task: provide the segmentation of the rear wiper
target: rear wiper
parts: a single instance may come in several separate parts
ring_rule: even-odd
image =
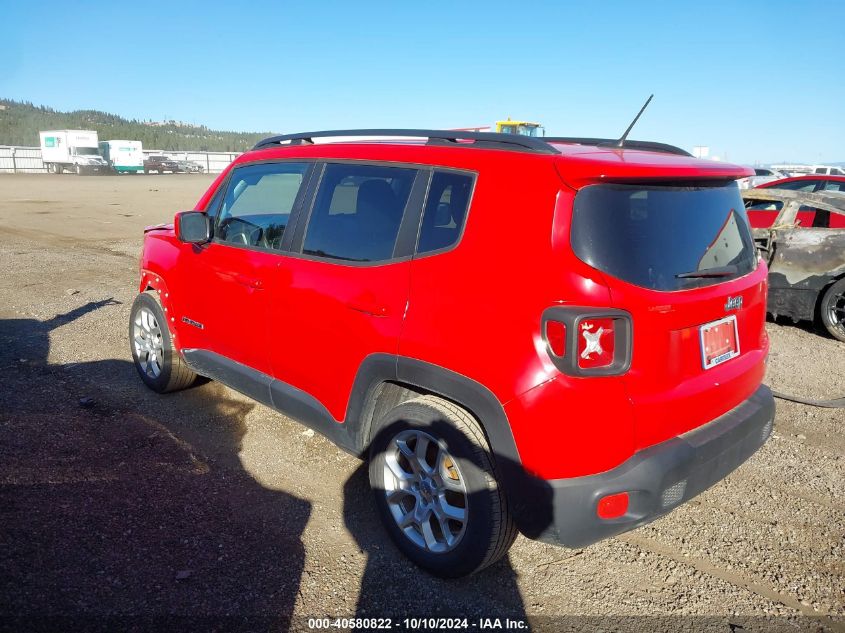
[[[733,265],[726,265],[728,266],[718,267],[707,269],[676,274],[675,277],[683,279],[692,278],[718,278],[727,277],[737,274],[737,267]]]

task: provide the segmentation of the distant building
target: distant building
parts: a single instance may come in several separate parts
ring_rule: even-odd
[[[152,127],[175,126],[186,127],[199,127],[190,123],[182,121],[170,120],[165,121],[149,122],[145,122],[142,124]]]

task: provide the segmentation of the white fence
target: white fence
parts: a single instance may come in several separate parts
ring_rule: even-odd
[[[42,161],[41,155],[41,151],[39,147],[22,147],[0,146],[0,173],[47,173]]]
[[[48,173],[41,157],[41,151],[39,147],[6,146],[0,146],[0,173]],[[168,152],[157,150],[143,150],[145,157],[152,155],[163,155],[180,160],[189,160],[202,165],[206,173],[219,173],[241,154],[237,152]]]

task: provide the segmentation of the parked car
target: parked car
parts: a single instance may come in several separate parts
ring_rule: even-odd
[[[742,192],[754,231],[755,240],[769,267],[768,312],[774,315],[784,315],[796,320],[818,320],[834,338],[845,342],[845,192],[827,191],[817,193],[776,189],[755,189]]]
[[[176,173],[180,171],[179,163],[175,160],[163,155],[149,155],[144,161],[144,173],[156,172],[160,174],[167,172]]]
[[[173,224],[147,228],[141,257],[139,291],[128,320],[131,351],[139,377],[157,393],[187,388],[199,375],[214,379],[299,420],[355,455],[367,458],[374,502],[386,530],[402,552],[417,564],[443,577],[471,574],[505,555],[518,530],[530,538],[579,548],[653,521],[723,478],[755,452],[771,434],[774,412],[772,394],[762,383],[769,345],[765,330],[765,264],[758,258],[735,179],[750,175],[746,168],[697,159],[680,149],[659,143],[422,130],[354,131],[282,135],[261,141],[221,173],[193,210],[176,214]],[[313,143],[314,138],[380,136],[383,142]]]
[[[205,168],[197,162],[185,160],[177,160],[178,167],[180,172],[189,173],[203,173],[205,170]]]
[[[759,188],[784,189],[796,191],[816,192],[827,191],[845,191],[845,176],[827,175],[804,175],[768,182],[758,186]]]
[[[845,177],[845,171],[842,167],[832,166],[813,166],[813,174],[818,175],[832,175]]]
[[[744,178],[738,180],[739,188],[750,188],[758,186],[765,183],[785,178],[788,175],[773,169],[768,168],[754,167],[754,175]]]

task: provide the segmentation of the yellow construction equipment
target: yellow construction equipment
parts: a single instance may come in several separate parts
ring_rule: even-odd
[[[540,123],[523,121],[514,121],[509,118],[506,121],[496,121],[496,132],[501,133],[515,134],[533,137],[544,135],[545,131],[543,127]]]

